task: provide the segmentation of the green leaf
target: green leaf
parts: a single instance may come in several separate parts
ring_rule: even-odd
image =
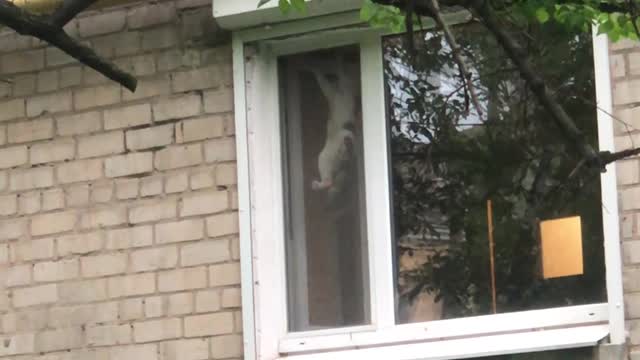
[[[540,23],[544,23],[548,21],[550,17],[549,13],[548,12],[545,8],[538,8],[535,13],[536,18],[537,18]]]
[[[290,0],[291,4],[295,10],[302,13],[306,13],[306,7],[305,0]]]
[[[290,11],[291,7],[291,5],[288,0],[279,0],[279,7],[282,13],[286,14]]]

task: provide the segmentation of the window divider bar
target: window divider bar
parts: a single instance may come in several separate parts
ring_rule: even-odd
[[[390,186],[389,177],[387,141],[388,143],[385,103],[382,52],[382,38],[378,35],[366,37],[361,44],[362,98],[367,100],[363,106],[363,135],[365,166],[365,181],[367,212],[367,234],[369,241],[370,271],[372,311],[372,321],[379,329],[395,326],[395,300],[391,222]]]

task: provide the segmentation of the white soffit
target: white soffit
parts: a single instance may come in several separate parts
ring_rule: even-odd
[[[362,4],[362,0],[305,0],[307,3],[307,10],[306,14],[300,14],[293,10],[286,15],[282,14],[278,7],[278,0],[273,0],[259,8],[257,7],[259,0],[213,0],[213,16],[221,28],[229,30],[236,30],[271,24],[309,17],[319,16],[348,11],[356,10],[360,8]]]

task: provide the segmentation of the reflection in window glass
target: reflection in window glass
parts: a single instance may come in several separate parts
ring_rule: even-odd
[[[283,130],[285,141],[285,197],[288,235],[286,241],[289,330],[299,331],[365,324],[369,322],[366,236],[365,232],[364,205],[363,154],[361,136],[360,103],[359,50],[356,46],[284,57],[280,59],[281,94],[284,123]]]
[[[600,302],[606,301],[599,176],[592,172],[576,170],[580,158],[527,88],[514,67],[486,31],[480,25],[466,25],[455,29],[470,68],[482,111],[478,113],[464,90],[462,81],[448,46],[439,32],[422,34],[417,43],[423,44],[412,59],[407,56],[404,36],[391,36],[384,39],[385,78],[387,90],[393,194],[394,239],[396,247],[397,321],[403,323],[492,314],[494,301],[498,313]],[[535,39],[544,39],[539,43],[529,43],[528,48],[537,69],[541,70],[561,103],[583,131],[589,142],[597,149],[597,132],[591,38],[589,34],[570,36],[563,30],[533,30]],[[575,236],[572,250],[562,254],[541,251],[540,221],[577,216],[580,220],[570,224]],[[556,262],[579,256],[566,276],[544,278],[542,270],[542,256]],[[570,249],[566,229],[555,234],[550,249]],[[488,199],[492,210],[494,272],[492,274],[488,227]]]

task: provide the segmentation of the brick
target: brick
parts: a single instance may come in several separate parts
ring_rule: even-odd
[[[152,226],[139,226],[135,227],[130,227],[122,229],[111,230],[106,233],[106,249],[125,249],[137,247],[148,246],[152,244],[153,240],[153,230]]]
[[[113,298],[149,294],[155,292],[156,288],[155,283],[155,273],[141,273],[143,274],[130,275],[110,278],[108,279],[109,295]]]
[[[103,239],[102,234],[98,232],[92,233],[74,234],[57,238],[57,248],[59,256],[75,255],[79,255],[91,253],[101,249],[103,245]]]
[[[23,193],[19,195],[18,202],[19,210],[20,214],[33,214],[39,212],[41,209],[41,199],[40,192],[36,191],[37,192]]]
[[[224,135],[224,118],[219,116],[212,116],[204,118],[183,121],[176,125],[176,139],[177,143],[196,141],[212,138],[220,137]]]
[[[231,161],[236,159],[236,152],[235,141],[232,139],[217,139],[206,142],[204,146],[205,158],[206,162],[210,162]]]
[[[75,211],[66,211],[64,212],[59,212],[41,215],[33,217],[31,221],[31,235],[36,236],[59,233],[71,230],[74,228],[77,221],[77,215]]]
[[[200,215],[220,212],[226,210],[228,207],[228,195],[226,191],[201,191],[197,192],[194,192],[184,196],[180,212],[180,216],[187,216]]]
[[[10,168],[26,164],[28,161],[28,148],[25,146],[16,146],[0,149],[0,169]]]
[[[0,220],[0,240],[6,240],[17,239],[26,233],[26,220],[18,218],[20,219]]]
[[[75,155],[75,141],[69,138],[43,143],[38,143],[31,146],[29,150],[30,156],[30,162],[33,164],[39,164],[69,160],[73,159]]]
[[[8,143],[18,143],[49,139],[54,136],[53,120],[49,118],[37,120],[28,121],[9,124],[7,129],[8,133]]]
[[[176,32],[173,27],[162,27],[151,30],[144,31],[142,34],[142,46],[143,50],[152,50],[165,48],[169,48],[175,46],[178,42],[177,36]]]
[[[65,88],[78,85],[81,83],[82,73],[82,68],[79,66],[71,66],[60,69],[59,76],[59,84],[60,88]]]
[[[31,271],[32,267],[29,263],[29,265],[14,265],[8,268],[6,274],[5,285],[8,287],[21,286],[30,284],[32,280]]]
[[[17,211],[17,197],[15,194],[11,195],[0,196],[0,215],[5,216],[15,214]]]
[[[168,295],[168,315],[172,316],[179,315],[189,314],[193,312],[193,305],[194,301],[192,293],[177,293],[179,294]]]
[[[155,121],[165,121],[175,119],[179,119],[194,116],[200,114],[201,110],[201,97],[198,95],[181,95],[183,96],[164,98],[153,103],[153,112]]]
[[[0,114],[0,121],[5,121],[20,118],[26,116],[26,107],[24,99],[14,99],[11,100],[0,102],[0,107],[3,111]]]
[[[85,85],[92,85],[107,84],[110,80],[106,76],[99,72],[89,67],[83,67],[82,72],[83,70],[83,79]],[[105,54],[104,57],[108,57],[112,55]]]
[[[41,352],[46,352],[79,348],[83,346],[84,340],[83,332],[81,328],[77,327],[78,328],[67,328],[43,331],[37,334],[36,339],[36,351]]]
[[[628,265],[640,263],[640,240],[634,240],[630,241],[623,241],[622,246],[623,251],[622,251],[624,263]]]
[[[213,88],[217,88],[221,85],[222,81],[220,72],[221,70],[219,66],[210,66],[208,67],[173,73],[172,76],[172,89],[174,93],[178,93],[183,92]]]
[[[26,99],[26,106],[27,116],[32,117],[38,116],[44,113],[54,113],[66,111],[70,111],[72,108],[72,97],[71,92],[54,92],[56,93],[38,96],[33,96]]]
[[[158,71],[167,71],[176,69],[182,67],[194,68],[200,66],[200,52],[192,49],[171,49],[161,53],[157,57],[157,63]]]
[[[166,193],[174,193],[186,191],[188,188],[188,175],[184,171],[180,173],[173,173],[167,176],[166,180],[165,189]]]
[[[200,313],[205,312],[213,312],[217,311],[221,309],[220,292],[216,290],[206,290],[204,291],[200,291],[196,293],[196,312]]]
[[[29,332],[44,329],[47,325],[47,311],[40,309],[24,309],[24,311],[16,311],[9,313],[2,317],[1,322],[4,333],[21,332]]]
[[[123,206],[117,206],[113,207],[108,207],[90,210],[82,213],[80,221],[80,227],[84,229],[101,228],[123,224],[127,222],[127,209]]]
[[[24,51],[3,55],[0,59],[3,73],[8,74],[37,71],[44,68],[44,49],[36,49],[38,50]]]
[[[16,76],[14,81],[13,88],[13,96],[18,96],[33,95],[36,90],[36,76],[33,74],[26,74],[24,75]]]
[[[69,64],[76,63],[77,60],[58,48],[54,47],[46,47],[45,52],[46,62],[47,66],[56,66]]]
[[[161,202],[149,203],[131,208],[129,215],[129,221],[132,223],[138,223],[162,220],[165,219],[175,218],[177,214],[177,205],[175,200],[165,200]]]
[[[12,356],[31,353],[35,351],[35,334],[15,334],[17,335],[5,336],[0,338],[4,345],[0,350],[0,356]]]
[[[177,264],[178,256],[177,247],[163,247],[161,248],[157,248],[138,250],[131,253],[131,269],[133,272],[154,271],[160,269],[166,269],[175,267]]]
[[[98,203],[108,202],[112,199],[113,195],[113,182],[102,182],[104,183],[92,184],[91,191],[91,201]]]
[[[636,319],[640,317],[640,293],[632,293],[630,294],[625,294],[624,298],[625,302],[625,309],[627,314],[626,319]]]
[[[186,340],[182,340],[163,342],[160,346],[160,355],[163,360],[204,360],[209,359],[208,343],[207,339],[190,339]]]
[[[139,183],[140,183],[139,179],[117,179],[116,182],[116,197],[119,199],[135,199],[138,195]]]
[[[233,314],[230,312],[223,312],[221,313],[191,316],[184,319],[185,337],[194,337],[214,335],[219,335],[231,333],[233,330]],[[215,324],[215,327],[210,325]]]
[[[189,180],[191,190],[198,190],[215,186],[214,178],[214,174],[212,169],[205,169],[197,170],[192,173]]]
[[[127,324],[125,325],[108,325],[92,327],[87,328],[86,332],[87,340],[87,345],[92,346],[106,346],[126,344],[131,343],[131,326]]]
[[[233,91],[230,89],[220,89],[218,90],[208,91],[203,94],[204,109],[206,113],[213,113],[232,112],[234,104],[233,97]]]
[[[237,358],[241,358],[243,354],[243,343],[241,335],[234,334],[232,335],[216,336],[211,339],[211,350],[212,358],[214,359]]]
[[[38,167],[24,170],[15,170],[10,173],[9,177],[10,189],[13,191],[20,191],[41,188],[45,188],[53,185],[53,167]]]
[[[232,308],[241,306],[241,294],[239,288],[229,288],[223,290],[222,295],[222,304],[223,308]]]
[[[148,104],[140,104],[129,106],[106,110],[104,114],[105,122],[105,129],[109,130],[125,128],[143,125],[151,123],[151,106]]]
[[[148,178],[142,179],[141,183],[140,196],[144,197],[157,195],[162,193],[163,187],[163,179],[160,177],[152,177]]]
[[[197,240],[204,238],[203,221],[202,219],[193,219],[191,220],[186,220],[175,222],[159,224],[155,225],[156,235],[156,243],[162,244],[186,241]]]
[[[138,82],[138,86],[135,93],[133,93],[126,91],[123,92],[123,100],[126,101],[138,100],[152,97],[162,95],[166,95],[170,94],[170,81],[168,75],[164,74],[157,78],[147,79],[142,79]]]
[[[149,173],[153,171],[153,154],[150,152],[145,152],[141,153],[132,153],[125,155],[117,156],[105,160],[106,175],[111,178],[138,174]]]
[[[126,299],[120,302],[119,307],[119,318],[124,321],[144,318],[143,307],[143,299],[139,298],[133,299]]]
[[[159,360],[157,346],[154,344],[149,344],[145,345],[141,345],[126,347],[114,347],[110,348],[109,356],[108,359],[129,359],[152,360]],[[85,360],[83,359],[77,359],[80,360]]]
[[[117,302],[108,302],[106,303],[94,304],[70,306],[52,308],[49,313],[49,323],[51,327],[69,327],[108,322],[116,321],[118,318],[118,306]]]
[[[220,164],[216,166],[215,173],[216,185],[221,186],[237,185],[237,170],[235,164]]]
[[[170,319],[162,319],[136,323],[133,325],[134,333],[134,339],[136,343],[140,343],[177,338],[182,337],[182,324],[180,319],[174,318]]]
[[[61,301],[67,303],[86,302],[90,302],[104,300],[107,298],[107,283],[105,279],[94,279],[75,282],[67,282],[58,284],[58,289]]]
[[[64,136],[85,134],[98,131],[102,128],[101,121],[101,116],[99,112],[91,112],[81,113],[63,117],[57,117],[57,127],[58,135]]]
[[[145,298],[144,302],[145,312],[145,317],[147,318],[162,317],[164,314],[163,307],[164,309],[163,302],[163,298],[160,296],[151,297]]]
[[[127,21],[129,29],[137,29],[161,24],[168,23],[176,17],[176,11],[173,3],[162,3],[158,4],[151,4],[144,6],[137,7],[129,11],[127,15]]]
[[[107,254],[105,255],[99,255],[81,258],[81,269],[83,277],[97,277],[120,274],[125,272],[127,268],[127,258],[126,254]]]
[[[236,234],[239,232],[238,221],[238,217],[237,213],[227,213],[211,216],[206,219],[207,228],[207,232],[208,236],[213,237],[226,236],[224,235]]]
[[[14,289],[12,298],[14,307],[22,307],[54,303],[58,300],[58,289],[56,284],[47,284],[49,285],[44,285],[32,287]]]
[[[5,190],[8,188],[9,184],[9,177],[8,173],[4,171],[0,171],[0,190]]]
[[[62,183],[69,183],[87,181],[95,180],[103,177],[103,162],[99,158],[94,160],[82,160],[70,162],[58,165],[56,168],[57,178]]]
[[[59,85],[58,71],[52,70],[54,71],[45,71],[38,73],[37,78],[37,88],[38,92],[47,92],[52,91],[58,89]]]
[[[229,263],[223,264],[213,265],[209,267],[209,284],[211,287],[215,287],[233,285],[239,285],[241,276],[240,267],[239,263]]]
[[[163,171],[173,169],[193,166],[202,163],[203,159],[202,148],[200,144],[191,144],[193,145],[181,146],[175,146],[166,148],[156,152],[155,155],[154,165],[156,169]]]
[[[202,288],[206,287],[206,267],[197,267],[195,268],[189,268],[166,271],[158,273],[158,290],[162,292],[170,292],[179,291]]]
[[[223,262],[231,259],[228,240],[211,240],[209,241],[203,241],[183,246],[181,249],[180,259],[183,266],[189,266],[206,264]]]
[[[124,29],[126,22],[126,15],[125,11],[113,11],[77,19],[78,20],[79,35],[83,37],[88,37],[121,31]]]
[[[150,55],[142,55],[117,59],[116,63],[119,67],[125,71],[130,73],[135,76],[142,76],[151,75],[156,73],[155,60],[153,55],[149,54]]]
[[[101,156],[118,154],[125,151],[124,138],[124,133],[121,131],[116,131],[114,132],[104,133],[87,137],[83,137],[78,140],[78,154],[79,158],[87,158]]]
[[[138,130],[131,130],[126,132],[126,141],[127,149],[134,150],[139,150],[160,147],[168,145],[172,143],[174,138],[174,127],[172,123],[168,125],[156,126]]]
[[[89,186],[85,184],[77,185],[66,189],[66,202],[68,207],[73,207],[84,206],[89,203]]]
[[[34,265],[34,280],[37,282],[46,282],[66,280],[77,278],[79,275],[79,263],[77,259],[67,259],[67,260],[40,262]]]
[[[80,110],[113,104],[119,102],[121,95],[120,87],[112,84],[103,85],[77,90],[74,91],[74,103],[75,109]]]
[[[42,192],[42,210],[45,211],[60,209],[64,208],[64,192],[60,189],[53,189]]]
[[[23,240],[16,243],[10,243],[11,258],[13,262],[47,259],[54,257],[54,241],[51,237],[46,239]]]

